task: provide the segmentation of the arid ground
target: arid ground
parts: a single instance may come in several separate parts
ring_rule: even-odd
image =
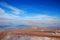
[[[11,30],[7,31],[9,30],[1,32],[0,33],[0,40],[60,40],[60,34],[59,36],[60,33],[58,31],[57,33],[54,31],[43,31],[39,30],[39,31],[36,29],[30,29],[32,30],[28,29],[28,31],[26,27],[25,29],[19,30],[17,30],[13,29],[15,30]],[[58,33],[59,33],[59,34],[58,35]]]

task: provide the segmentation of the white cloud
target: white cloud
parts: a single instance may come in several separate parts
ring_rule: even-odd
[[[20,14],[24,14],[24,11],[12,6],[11,6],[4,2],[0,2],[0,5],[6,8],[10,9],[11,9],[12,12],[11,13],[7,13],[6,9],[5,10],[1,8],[0,9],[0,18],[5,18],[10,19],[14,19],[17,20],[15,19],[20,20],[20,16],[17,15]]]
[[[1,8],[0,9],[0,18],[1,18],[13,19],[14,20],[15,18],[16,22],[22,22],[27,24],[31,24],[35,25],[38,24],[39,25],[40,23],[42,27],[43,25],[42,24],[44,24],[45,27],[45,23],[47,25],[57,23],[55,24],[59,24],[60,22],[59,20],[55,20],[58,18],[54,16],[44,15],[38,14],[40,15],[29,16],[19,17],[21,16],[13,15],[16,14],[23,14],[24,12],[24,11],[17,8],[9,5],[6,3],[0,3],[1,5],[10,9],[13,10],[12,13],[15,13],[14,14],[12,14],[5,12],[7,11]],[[24,19],[22,21],[19,19]],[[24,21],[26,20],[31,20],[29,21]]]
[[[15,20],[20,18],[21,17],[11,14],[6,14],[2,16],[4,17],[2,18],[14,19],[15,19]]]
[[[17,20],[21,20],[19,19],[23,18],[23,20],[32,20],[30,21],[19,21],[22,22],[30,24],[49,24],[60,23],[60,21],[59,20],[55,20],[56,17],[45,15],[39,15],[33,16],[29,16],[25,17],[27,16],[23,17],[22,17],[11,14],[6,13],[6,11],[1,8],[0,9],[0,18],[1,18],[14,19],[18,21],[16,22],[20,22]],[[1,16],[1,14],[2,14],[2,15]]]
[[[54,16],[44,15],[38,14],[40,15],[30,16],[26,16],[25,19],[31,20],[29,19],[35,20],[33,19],[38,20],[44,20],[42,21],[47,20],[56,20],[58,18]]]
[[[20,18],[20,16],[17,16],[12,14],[6,13],[6,11],[1,8],[0,9],[0,18],[4,18],[11,19],[15,19],[15,20]]]
[[[3,15],[5,12],[1,7],[0,10],[0,15]]]
[[[46,15],[38,15],[34,17],[41,19],[39,20],[54,20],[55,17]]]
[[[12,13],[17,14],[24,14],[24,11],[12,6],[7,4],[8,3],[2,2],[0,4],[1,5],[12,10],[13,10]]]
[[[56,20],[56,17],[47,15],[42,15],[38,14],[40,15],[30,16],[26,16],[22,18],[25,20],[44,20],[42,21],[47,20]],[[4,2],[1,2],[0,5],[1,5],[10,9],[13,10],[11,13],[19,14],[23,14],[24,12],[24,11],[12,6],[11,6]],[[4,17],[5,16],[11,18],[20,18],[20,17],[15,15],[6,13],[5,10],[4,10],[0,8],[0,12],[1,10],[0,14],[4,14],[5,13]]]

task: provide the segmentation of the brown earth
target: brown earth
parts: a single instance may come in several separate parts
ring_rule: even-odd
[[[34,32],[30,31],[29,32],[18,30],[13,30],[9,31],[5,31],[0,33],[0,40],[4,38],[5,37],[12,35],[15,35],[15,37],[28,36],[32,36],[45,37],[56,38],[60,38],[60,36],[47,33]]]

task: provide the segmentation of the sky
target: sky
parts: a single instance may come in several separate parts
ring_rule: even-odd
[[[32,24],[37,25],[41,25],[39,24],[46,26],[44,25],[49,25],[49,24],[53,25],[57,24],[56,25],[58,24],[59,26],[60,22],[60,0],[0,0],[0,22],[20,22],[28,24],[30,24],[34,25]]]

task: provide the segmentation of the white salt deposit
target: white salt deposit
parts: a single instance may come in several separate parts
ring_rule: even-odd
[[[30,36],[26,36],[18,38],[13,36],[11,36],[11,37],[7,39],[8,38],[1,39],[4,40],[60,40],[60,38],[54,38],[42,37],[38,37],[32,36],[34,37]]]

